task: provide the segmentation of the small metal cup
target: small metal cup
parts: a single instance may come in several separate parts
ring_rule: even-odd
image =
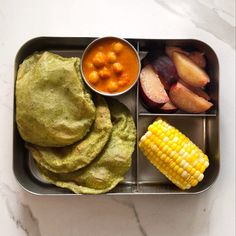
[[[107,37],[98,38],[93,41],[88,45],[84,51],[81,59],[80,68],[81,73],[84,81],[90,89],[97,93],[98,93],[101,95],[113,97],[114,96],[118,96],[123,94],[127,92],[137,83],[139,76],[141,68],[141,65],[139,55],[137,51],[133,46],[133,45],[128,42],[127,40],[120,38],[111,36],[107,36]],[[136,80],[125,90],[121,92],[113,93],[108,93],[96,90],[96,89],[91,86],[87,80],[85,75],[83,72],[83,60],[86,54],[94,44],[95,44],[99,41],[106,39],[115,39],[119,40],[123,42],[131,48],[135,53],[137,57],[138,65],[138,71]]]

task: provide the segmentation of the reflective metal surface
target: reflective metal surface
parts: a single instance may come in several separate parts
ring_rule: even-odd
[[[149,163],[136,146],[136,149],[132,157],[132,165],[123,182],[107,194],[111,195],[138,194],[192,194],[201,192],[209,188],[217,178],[220,167],[219,134],[219,67],[217,57],[212,49],[206,44],[197,40],[185,39],[181,40],[143,39],[127,39],[137,50],[141,59],[145,56],[147,52],[157,48],[161,48],[167,45],[172,45],[199,50],[204,52],[208,62],[207,71],[211,79],[211,82],[207,89],[214,103],[214,107],[205,114],[188,114],[181,112],[170,114],[157,114],[149,113],[142,105],[139,99],[139,95],[138,86],[135,86],[128,92],[116,98],[124,103],[130,110],[136,122],[137,130],[137,142],[144,133],[148,125],[158,116],[166,120],[185,134],[202,149],[209,156],[210,165],[205,173],[205,177],[202,182],[195,187],[187,191],[182,191],[176,187],[171,183]],[[34,194],[45,195],[75,195],[69,191],[52,185],[43,180],[38,172],[34,162],[32,158],[24,146],[24,142],[19,135],[15,121],[15,113],[14,111],[13,158],[13,168],[15,176],[21,186],[26,190]],[[21,47],[17,54],[15,61],[15,78],[20,63],[28,56],[37,51],[46,50],[54,52],[65,57],[77,56],[81,57],[84,50],[87,46],[95,38],[68,38],[46,37],[41,37],[30,40]]]
[[[140,62],[138,53],[135,47],[130,43],[126,40],[121,38],[114,37],[108,36],[110,37],[106,37],[98,38],[91,42],[85,49],[82,54],[81,60],[80,67],[81,74],[84,81],[90,89],[101,95],[110,97],[114,97],[122,95],[126,93],[134,87],[138,80],[141,68],[141,64]],[[97,90],[92,86],[90,84],[87,80],[85,75],[83,71],[83,64],[84,58],[88,51],[101,40],[105,40],[103,39],[110,39],[122,41],[124,44],[128,45],[135,54],[138,61],[138,72],[135,81],[130,86],[130,87],[125,90],[121,92],[115,93],[108,93]]]

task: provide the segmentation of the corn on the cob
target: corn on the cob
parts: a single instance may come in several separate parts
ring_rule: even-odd
[[[143,153],[155,167],[167,177],[171,181],[182,190],[188,189],[192,187],[197,185],[204,177],[203,173],[209,165],[209,161],[207,156],[192,142],[183,134],[178,130],[161,119],[157,119],[155,122],[148,127],[148,131],[140,138],[139,146]]]

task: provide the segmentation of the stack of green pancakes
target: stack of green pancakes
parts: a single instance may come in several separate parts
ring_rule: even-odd
[[[102,96],[95,94],[92,96],[85,87],[79,71],[80,58],[64,58],[58,55],[48,52],[41,52],[34,54],[23,61],[18,70],[16,85],[16,120],[18,129],[21,136],[26,142],[26,147],[31,153],[37,164],[38,169],[42,176],[49,182],[59,187],[66,188],[76,193],[87,194],[97,194],[109,191],[115,187],[124,177],[131,165],[131,157],[134,150],[136,138],[136,129],[132,116],[126,106],[114,99],[105,100]]]

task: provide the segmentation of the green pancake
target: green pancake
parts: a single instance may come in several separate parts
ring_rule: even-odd
[[[73,143],[83,138],[88,132],[95,118],[95,108],[90,95],[85,89],[79,70],[80,58],[64,58],[58,55],[48,52],[34,54],[28,58],[20,65],[17,76],[16,87],[16,120],[18,129],[21,136],[25,141],[42,146],[53,147],[62,147]]]
[[[112,100],[109,104],[113,125],[111,136],[104,149],[96,159],[89,165],[77,171],[65,174],[57,174],[50,171],[39,165],[38,166],[40,172],[45,179],[59,187],[66,188],[76,193],[85,194],[98,194],[107,192],[114,188],[120,181],[122,181],[131,164],[131,157],[134,149],[136,138],[136,128],[132,117],[128,109],[122,104],[114,100]]]
[[[79,169],[87,165],[101,152],[108,140],[111,133],[112,127],[110,113],[109,109],[105,100],[102,96],[96,95],[95,97],[96,113],[96,117],[91,130],[84,139],[72,145],[64,147],[41,147],[36,145],[30,144],[25,145],[30,151],[33,157],[40,165],[49,170],[56,173],[66,173],[74,171]]]

